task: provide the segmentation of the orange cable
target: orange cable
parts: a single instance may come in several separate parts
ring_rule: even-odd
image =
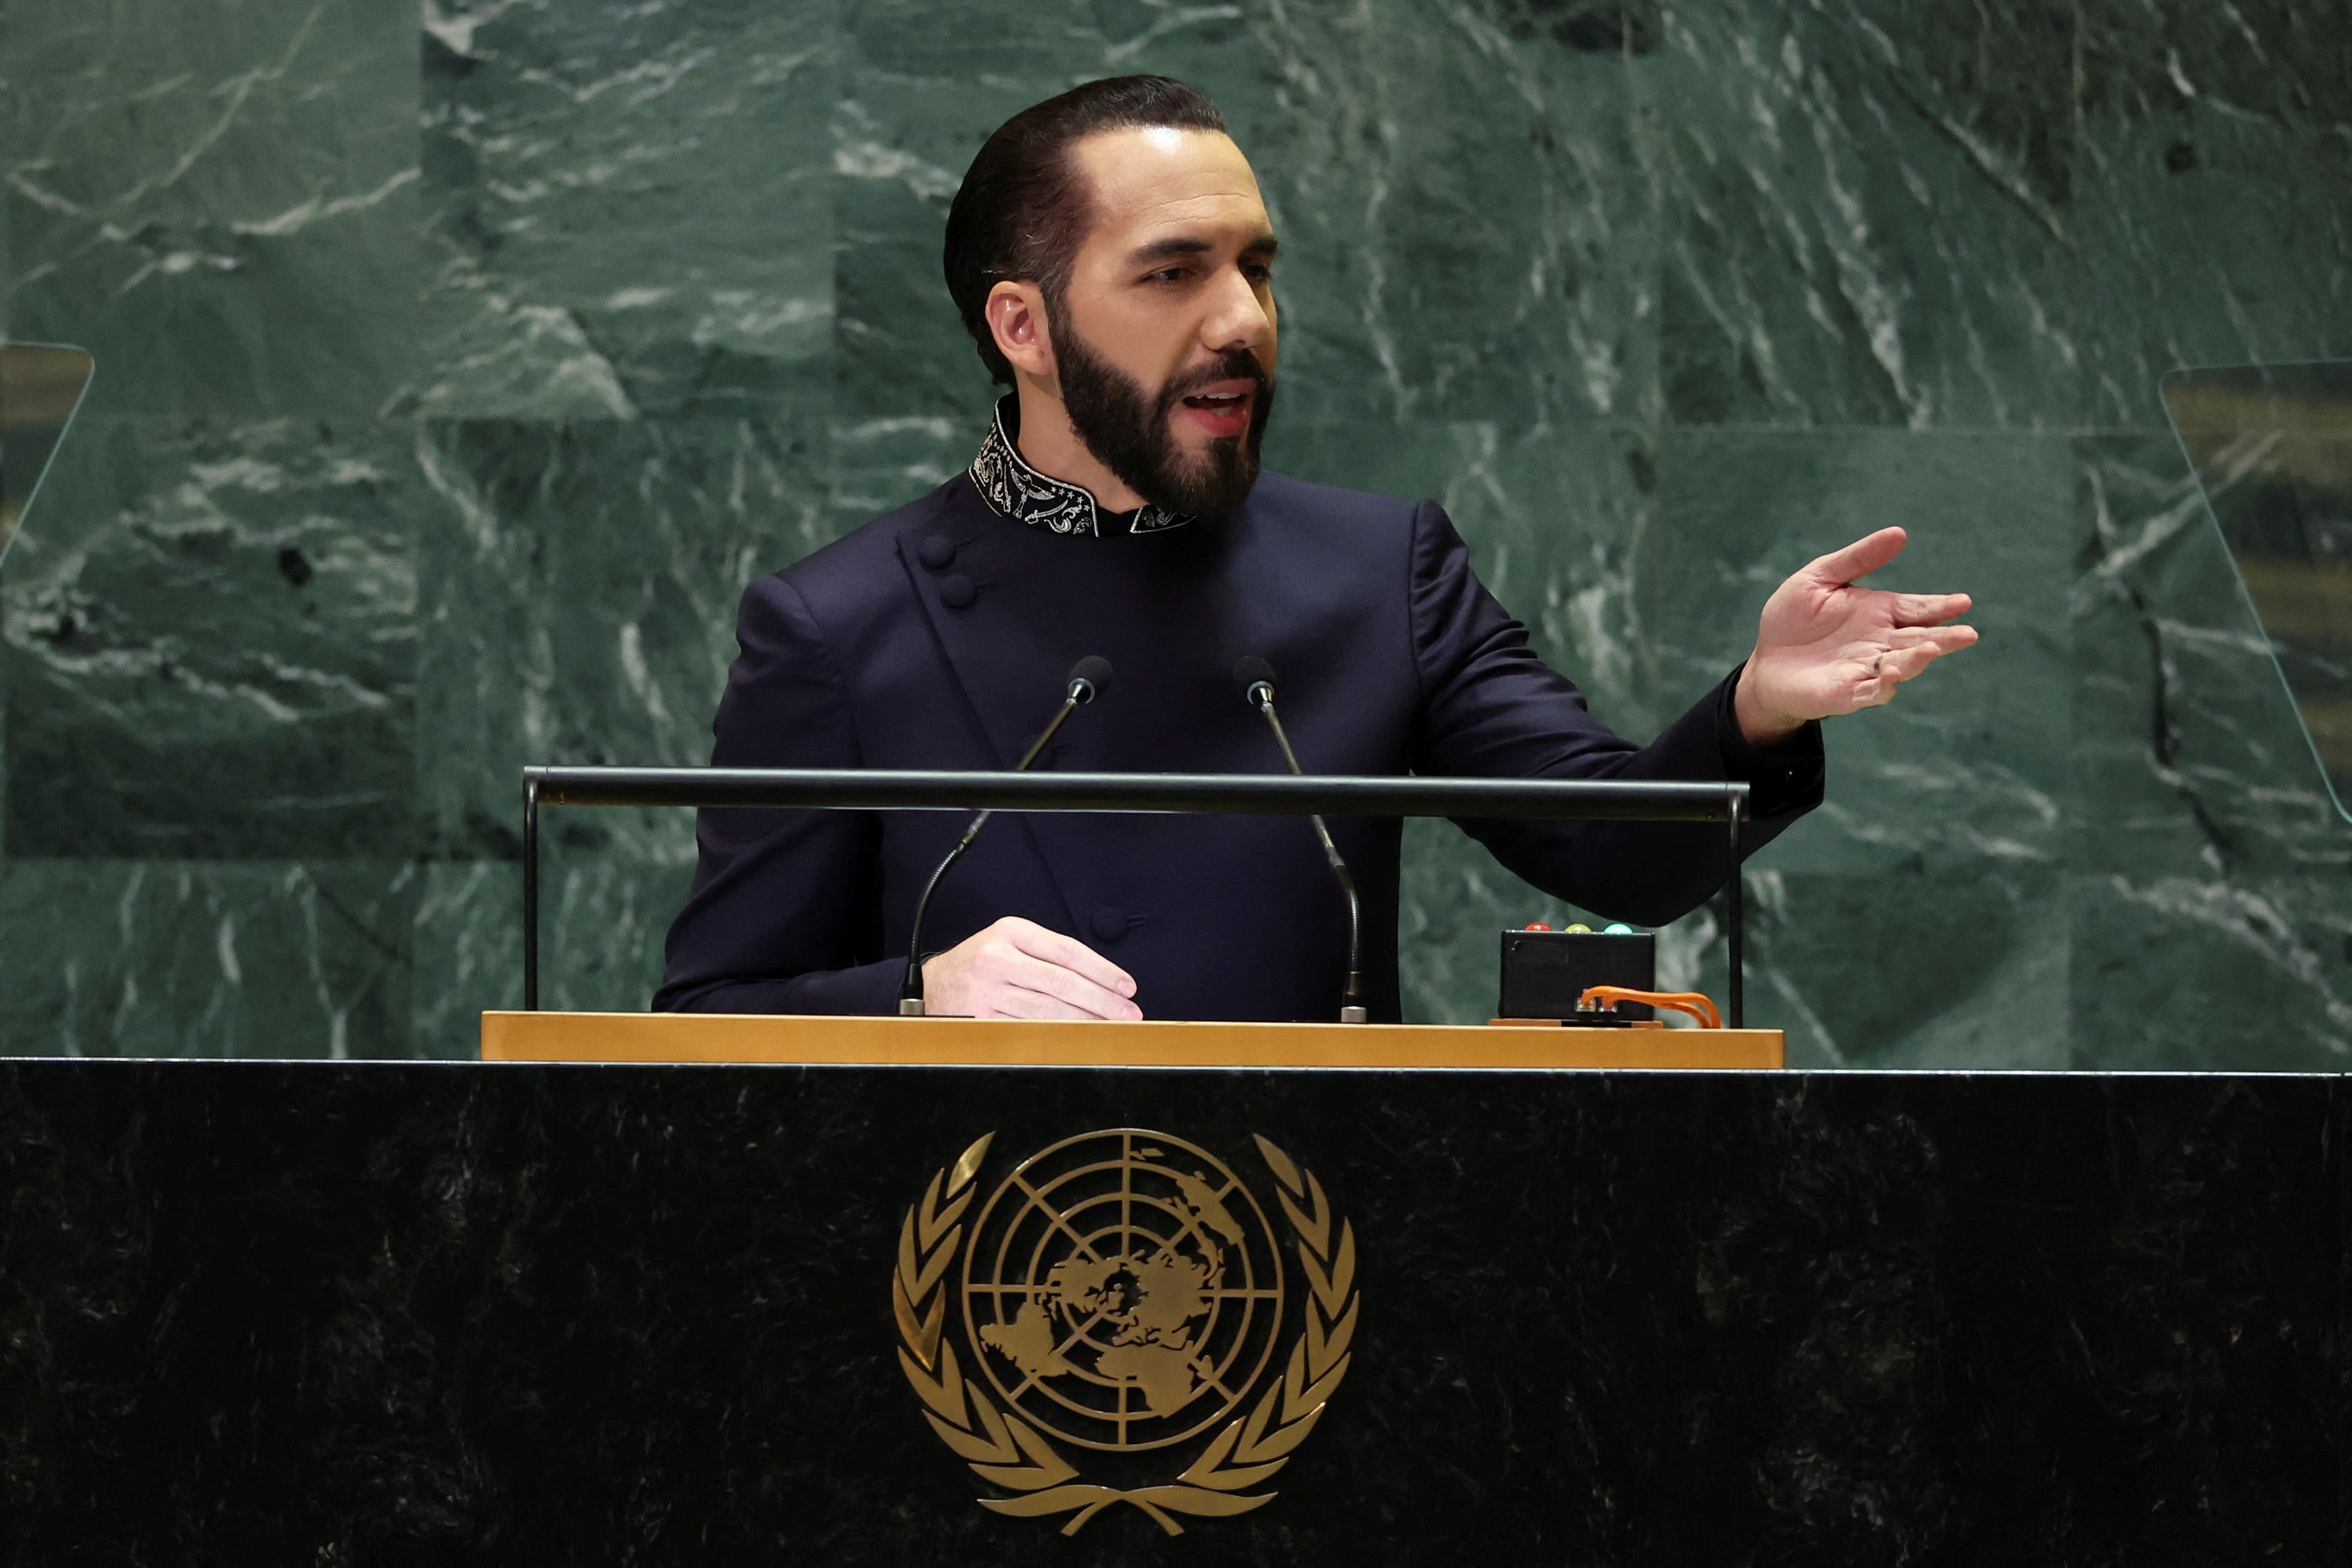
[[[1699,993],[1664,993],[1610,985],[1596,985],[1587,988],[1579,998],[1580,1009],[1597,1005],[1612,1008],[1617,1003],[1631,1003],[1679,1011],[1695,1018],[1702,1028],[1719,1029],[1723,1027],[1720,1015],[1711,999]]]

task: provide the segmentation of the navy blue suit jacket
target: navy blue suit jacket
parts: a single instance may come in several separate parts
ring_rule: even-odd
[[[716,720],[716,766],[1009,769],[1058,705],[1066,671],[1083,655],[1105,655],[1117,673],[1107,697],[1075,714],[1037,766],[1070,771],[1273,773],[1285,767],[1265,722],[1237,696],[1229,672],[1239,655],[1262,653],[1279,674],[1282,710],[1303,767],[1317,773],[1752,781],[1758,788],[1751,849],[1821,799],[1818,728],[1769,754],[1747,747],[1729,717],[1729,679],[1645,747],[1610,732],[1478,582],[1463,542],[1440,507],[1308,484],[1269,472],[1232,515],[1148,535],[1060,535],[995,513],[963,476],[751,586],[740,603],[738,658]],[[1280,1021],[1335,1017],[1345,972],[1345,905],[1304,818],[1003,814],[935,896],[924,947],[940,952],[1003,916],[1020,915],[1089,943],[1135,976],[1146,1017]],[[966,825],[961,813],[704,811],[694,889],[670,932],[658,1009],[816,1014],[894,1012],[914,902],[926,878]],[[1726,871],[1721,830],[1702,825],[1467,822],[1460,824],[1519,876],[1587,910],[1650,926],[1669,921],[1717,890]],[[1396,931],[1401,828],[1396,821],[1338,817],[1329,826],[1362,889],[1367,990],[1376,1020],[1399,1016]]]

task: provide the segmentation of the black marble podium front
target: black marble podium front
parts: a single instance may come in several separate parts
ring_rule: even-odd
[[[2345,1561],[2345,1193],[2336,1079],[2312,1078],[583,1067],[37,1062],[0,1067],[0,1544],[9,1563],[1437,1563],[1475,1552],[1498,1563],[2321,1563]],[[1108,1506],[1065,1539],[1067,1518],[1002,1517],[909,1388],[891,1288],[909,1205],[982,1133],[995,1134],[971,1191],[999,1188],[1020,1158],[1079,1133],[1147,1128],[1212,1152],[1280,1213],[1258,1136],[1311,1172],[1355,1237],[1359,1321],[1346,1376],[1254,1512],[1184,1519],[1172,1538],[1139,1507]]]

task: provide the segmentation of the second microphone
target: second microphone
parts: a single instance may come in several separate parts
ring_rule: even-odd
[[[992,811],[982,810],[927,880],[919,898],[911,922],[906,969],[902,983],[899,1011],[902,1016],[919,1016],[926,1015],[921,939],[929,905],[943,879],[971,846]],[[1050,743],[1060,727],[1076,709],[1096,700],[1108,690],[1113,672],[1110,663],[1099,655],[1079,658],[1066,676],[1064,701],[1016,764],[1014,772],[1026,772]]]

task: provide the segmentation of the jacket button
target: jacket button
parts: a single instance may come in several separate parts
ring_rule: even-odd
[[[918,558],[925,567],[934,572],[944,571],[956,555],[956,545],[944,535],[933,534],[925,537],[920,541],[917,550]]]
[[[941,602],[953,609],[967,609],[976,602],[977,589],[970,578],[961,574],[947,575],[941,580],[939,592]]]
[[[1129,917],[1118,909],[1105,906],[1097,908],[1090,915],[1088,922],[1090,931],[1097,942],[1111,942],[1124,936],[1129,924]]]

